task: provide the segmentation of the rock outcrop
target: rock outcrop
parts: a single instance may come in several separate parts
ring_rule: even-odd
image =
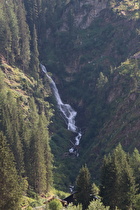
[[[107,6],[107,0],[86,0],[82,1],[74,1],[76,2],[70,1],[66,6],[66,8],[63,14],[62,20],[63,18],[63,24],[60,29],[60,31],[67,31],[69,28],[69,23],[68,25],[69,20],[68,20],[70,15],[72,15],[73,19],[73,25],[76,27],[80,27],[78,28],[84,29],[88,28],[94,19],[99,15],[100,11],[106,8]]]

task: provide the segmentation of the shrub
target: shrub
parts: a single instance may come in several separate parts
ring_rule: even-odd
[[[52,210],[61,210],[63,206],[62,205],[60,201],[56,199],[52,200],[49,204],[49,209]]]

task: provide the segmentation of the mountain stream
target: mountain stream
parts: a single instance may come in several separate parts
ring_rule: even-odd
[[[52,78],[48,75],[46,68],[44,65],[40,64],[42,70],[46,75],[49,80],[50,84],[51,84],[51,88],[54,94],[58,107],[59,111],[60,110],[64,117],[66,121],[67,127],[67,129],[73,132],[74,133],[76,133],[75,142],[73,145],[73,147],[69,149],[69,153],[74,154],[77,156],[79,156],[79,154],[77,152],[77,146],[79,145],[81,137],[82,137],[81,130],[80,132],[78,128],[75,124],[75,118],[77,114],[77,112],[68,104],[64,104],[62,101],[57,88],[55,83]]]

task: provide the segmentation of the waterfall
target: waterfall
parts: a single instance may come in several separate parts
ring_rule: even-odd
[[[49,80],[50,84],[51,84],[51,88],[54,94],[58,107],[58,108],[62,113],[64,117],[66,120],[67,125],[67,129],[77,134],[75,138],[75,142],[72,148],[69,149],[69,152],[72,153],[76,154],[77,156],[79,155],[76,150],[76,147],[79,145],[81,137],[82,137],[81,130],[80,132],[78,128],[75,124],[75,118],[77,114],[77,112],[68,104],[64,104],[62,101],[57,88],[55,83],[52,78],[48,75],[46,68],[44,65],[40,64],[42,70],[46,75]]]

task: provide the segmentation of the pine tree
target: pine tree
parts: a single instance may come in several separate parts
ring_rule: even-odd
[[[14,161],[14,157],[8,146],[6,142],[6,138],[4,137],[2,132],[0,132],[0,209],[3,210],[7,210],[5,209],[12,210],[17,210],[21,208],[19,208],[19,204],[21,197],[22,193],[20,184],[19,183],[21,180],[17,174],[17,173]]]
[[[28,174],[29,176],[29,183],[37,193],[47,192],[49,189],[52,182],[52,156],[49,144],[49,137],[47,127],[48,123],[44,114],[45,113],[43,113],[39,115],[33,97],[30,101],[31,115],[30,119],[31,127],[30,141],[29,160],[28,168],[29,168]]]
[[[42,114],[40,116],[40,123],[39,128],[41,132],[40,136],[42,139],[44,146],[44,154],[46,170],[46,191],[48,192],[50,189],[53,183],[52,167],[53,159],[53,155],[52,155],[50,146],[49,141],[49,132],[47,128],[47,126],[49,123],[47,119],[46,118],[45,114],[42,111]]]
[[[46,128],[46,122],[45,117],[43,114],[39,116],[39,119],[36,130],[33,131],[33,135],[31,141],[31,153],[30,151],[31,156],[31,160],[32,176],[32,185],[37,193],[47,192],[49,190],[52,183],[52,157],[49,144],[48,141],[48,132]]]
[[[19,29],[17,17],[15,10],[15,8],[14,1],[8,1],[10,2],[6,3],[6,17],[8,18],[9,28],[10,26],[11,38],[11,48],[10,59],[12,63],[15,62],[15,57],[19,55]]]
[[[30,66],[32,70],[31,75],[32,75],[37,79],[38,79],[39,63],[39,61],[38,56],[39,58],[38,45],[37,34],[35,24],[33,30],[32,46],[32,50],[31,57]]]
[[[109,205],[111,208],[115,208],[116,204],[116,182],[115,182],[117,178],[117,170],[116,166],[112,160],[112,158],[110,154],[106,157],[106,156],[104,157],[102,169],[101,174],[101,179],[100,194],[103,199],[103,203],[107,206]]]
[[[114,149],[114,150],[112,154],[110,155],[109,153],[108,157],[105,157],[103,164],[101,176],[101,195],[103,198],[103,202],[106,206],[110,206],[112,208],[110,209],[115,209],[116,205],[119,208],[124,210],[131,209],[133,205],[135,197],[136,191],[135,178],[134,180],[133,171],[131,167],[130,167],[126,153],[123,150],[120,144]]]
[[[91,185],[91,176],[87,167],[88,166],[85,166],[81,168],[78,176],[76,182],[76,189],[77,193],[76,194],[76,198],[78,203],[82,204],[83,210],[87,208],[90,202]]]
[[[19,40],[20,46],[20,50],[19,61],[23,68],[23,70],[28,70],[29,65],[30,61],[30,34],[29,27],[26,21],[26,13],[22,0],[18,0],[17,3],[17,14],[19,30],[19,34],[20,38]]]
[[[9,7],[7,8],[6,2],[3,0],[2,1],[0,5],[0,21],[1,25],[0,30],[0,39],[1,43],[0,48],[1,53],[4,55],[8,62],[10,61],[11,48],[12,42],[12,36],[9,24],[9,18],[7,16],[7,11]]]
[[[19,114],[21,111],[17,105],[17,103],[12,94],[10,93],[12,92],[5,93],[1,92],[0,95],[0,96],[2,99],[1,103],[0,104],[0,111],[1,125],[1,129],[4,133],[6,137],[9,144],[10,145],[16,161],[16,166],[19,174],[23,174],[24,172],[24,158],[23,147],[22,142],[20,136],[20,124],[21,118]]]
[[[107,207],[106,205],[106,208],[100,200],[95,200],[97,201],[92,201],[89,205],[87,210],[109,210],[110,208],[111,207]],[[116,210],[117,210],[117,209],[116,208]]]
[[[140,155],[139,151],[135,148],[133,153],[130,157],[130,164],[133,170],[136,182],[136,184],[138,188],[138,193],[140,193]]]

